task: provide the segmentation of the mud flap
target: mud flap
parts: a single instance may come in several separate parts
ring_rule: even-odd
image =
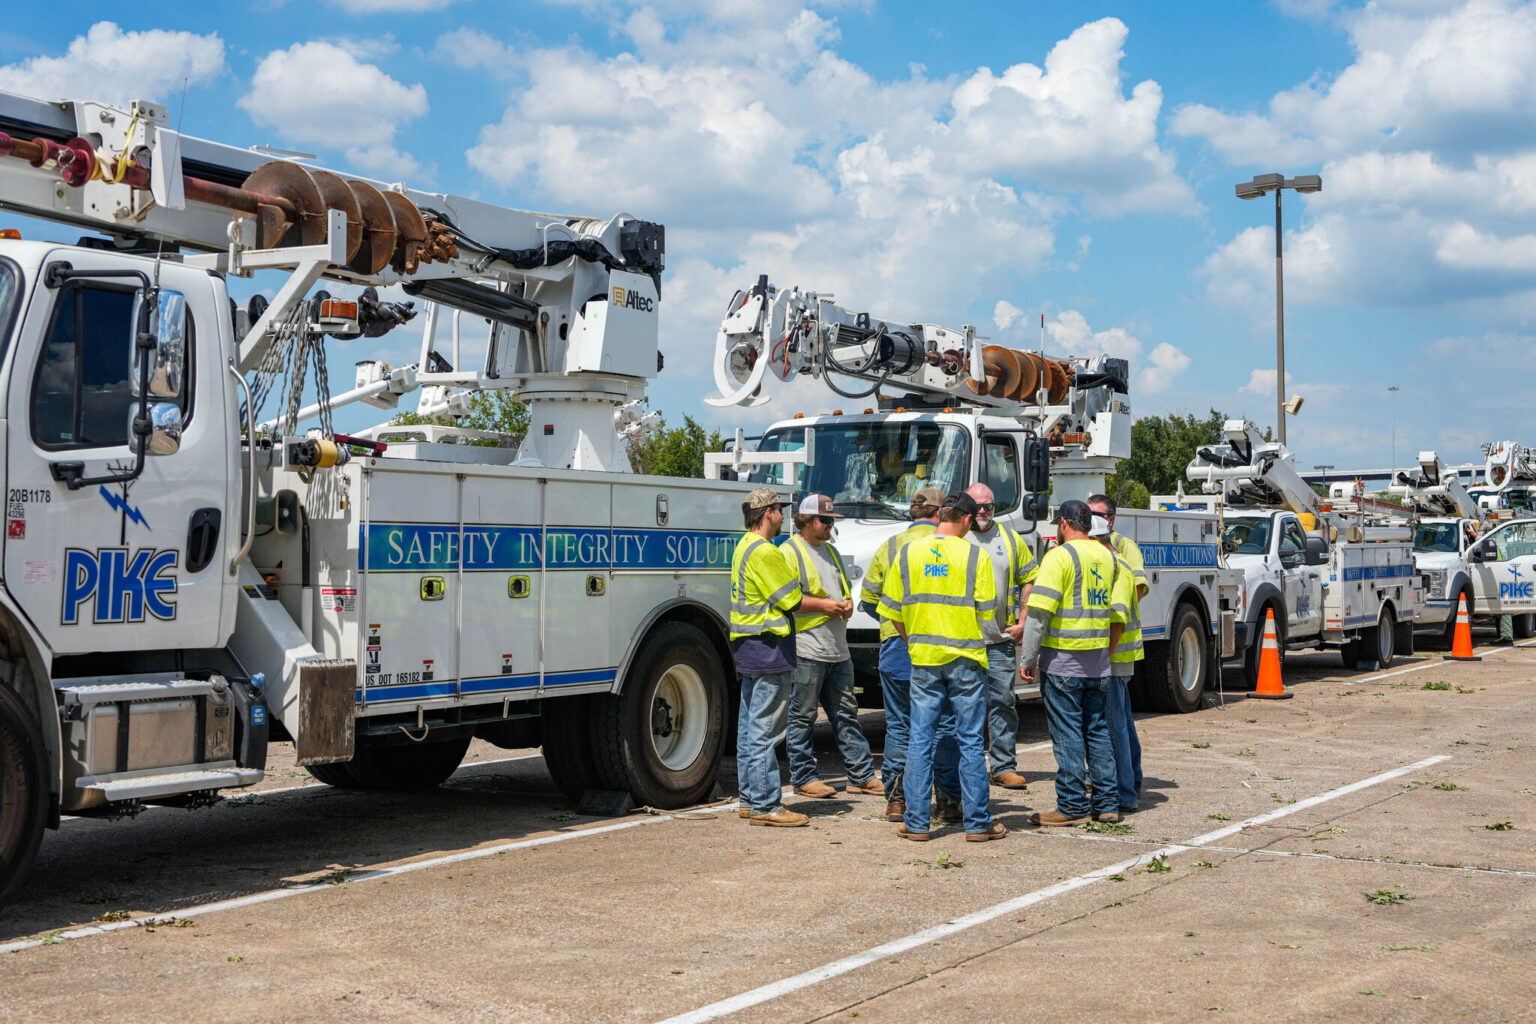
[[[357,663],[351,660],[312,659],[298,662],[298,730],[294,737],[297,763],[301,765],[324,764],[351,760],[354,754],[355,736],[355,690],[357,683]]]

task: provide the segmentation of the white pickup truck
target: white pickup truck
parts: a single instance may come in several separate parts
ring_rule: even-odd
[[[1536,519],[1516,519],[1498,526],[1472,544],[1466,551],[1471,594],[1471,609],[1476,616],[1512,616],[1515,638],[1526,638],[1536,635]]]

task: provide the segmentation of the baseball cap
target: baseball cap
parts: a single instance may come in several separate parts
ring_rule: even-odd
[[[1088,533],[1089,537],[1096,537],[1107,536],[1111,533],[1107,518],[1096,514],[1092,516],[1092,525]]]
[[[1089,530],[1092,526],[1093,513],[1085,502],[1075,499],[1069,499],[1059,506],[1055,518],[1055,522],[1069,521],[1084,531]]]
[[[743,502],[743,509],[753,509],[787,505],[792,504],[792,502],[782,499],[773,487],[764,486],[753,489]]]
[[[921,506],[940,507],[944,499],[944,493],[935,487],[925,487],[915,493],[909,504],[913,506]]]
[[[819,516],[825,516],[841,518],[841,514],[835,512],[832,500],[826,494],[808,494],[797,507],[797,512],[802,515]]]
[[[974,498],[963,492],[956,492],[943,497],[942,507],[955,509],[964,514],[974,516],[978,510],[978,506]]]

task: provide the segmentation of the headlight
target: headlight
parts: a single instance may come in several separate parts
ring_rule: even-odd
[[[1425,584],[1426,597],[1430,599],[1443,599],[1445,596],[1447,569],[1430,569],[1423,572]]]

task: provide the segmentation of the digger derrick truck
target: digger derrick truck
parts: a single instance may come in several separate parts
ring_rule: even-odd
[[[1390,664],[1398,653],[1412,652],[1413,630],[1423,609],[1423,583],[1414,566],[1411,530],[1405,525],[1373,525],[1368,514],[1340,509],[1314,492],[1294,467],[1294,455],[1281,444],[1266,441],[1246,420],[1228,420],[1224,425],[1225,444],[1201,446],[1185,471],[1187,479],[1201,485],[1206,501],[1179,496],[1153,499],[1163,507],[1197,508],[1193,514],[1220,516],[1225,563],[1243,574],[1243,595],[1238,611],[1236,644],[1249,686],[1256,684],[1266,613],[1273,610],[1283,659],[1288,649],[1337,648],[1347,668]]]
[[[0,616],[0,901],[24,877],[44,830],[64,815],[130,814],[146,802],[198,804],[261,779],[270,743],[291,738],[298,762],[324,783],[362,789],[435,787],[456,769],[472,736],[515,747],[541,744],[554,781],[573,798],[590,789],[627,791],[640,804],[681,807],[710,793],[728,729],[728,567],[747,485],[633,475],[615,424],[631,426],[648,378],[656,375],[663,227],[622,213],[606,220],[526,212],[337,174],[178,134],[157,104],[42,103],[0,93],[0,201],[10,212],[86,228],[102,236],[73,245],[0,238],[0,421],[7,499]],[[471,446],[451,427],[435,427],[401,446],[333,434],[328,413],[344,400],[387,406],[419,388],[423,410],[463,410],[465,393],[508,388],[529,405],[532,426],[520,448]],[[396,286],[428,303],[420,362],[400,368],[365,360],[355,389],[332,399],[325,370],[326,338],[375,337],[416,312],[367,290],[354,300],[308,294],[321,281],[352,290]],[[483,365],[451,366],[433,341],[439,309],[489,325]],[[274,269],[286,275],[272,299],[234,309],[229,281]],[[283,397],[277,420],[258,424],[264,393]],[[317,405],[300,409],[310,366]],[[297,421],[315,412],[322,427],[301,433]]]
[[[997,520],[1017,530],[1039,555],[1050,527],[1049,502],[1090,496],[1130,451],[1129,363],[1110,356],[1060,358],[983,343],[973,330],[889,319],[844,307],[830,294],[774,287],[765,276],[730,299],[718,333],[714,369],[719,394],[706,400],[718,406],[755,406],[770,401],[769,388],[806,376],[862,410],[799,415],[770,424],[752,452],[739,429],[732,451],[706,457],[706,474],[728,474],[805,493],[826,493],[847,517],[839,522],[837,543],[856,591],[877,549],[909,521],[910,498],[924,486],[950,493],[981,481],[994,490]],[[1147,649],[1133,692],[1142,707],[1171,711],[1195,711],[1223,653],[1222,608],[1238,599],[1238,577],[1219,566],[1216,516],[1196,522],[1185,516],[1122,509],[1116,528],[1139,543],[1145,559],[1150,592],[1140,603]],[[847,630],[861,703],[878,707],[878,621],[857,608]],[[1038,697],[1038,687],[1015,680],[1019,697]]]
[[[1485,458],[1483,480],[1469,491],[1486,518],[1498,519],[1513,518],[1536,518],[1536,449],[1510,441],[1487,442],[1480,446]]]

